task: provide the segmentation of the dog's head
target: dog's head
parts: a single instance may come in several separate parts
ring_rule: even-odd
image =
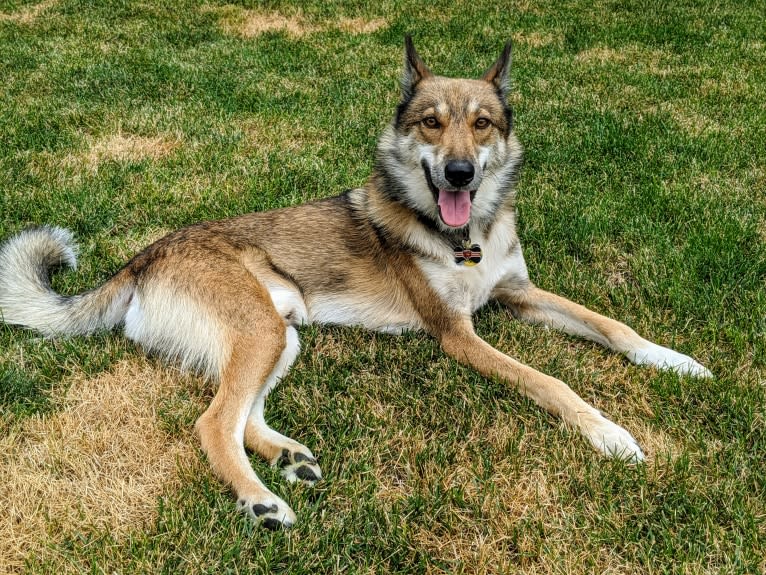
[[[511,61],[511,43],[507,44],[498,60],[478,79],[452,79],[434,75],[416,53],[411,37],[405,39],[405,61],[402,79],[402,98],[392,125],[381,140],[378,167],[391,175],[389,186],[393,195],[444,229],[462,228],[472,220],[477,221],[493,217],[498,206],[511,191],[513,176],[520,159],[520,147],[512,132],[512,112],[506,101],[509,89],[508,75]]]

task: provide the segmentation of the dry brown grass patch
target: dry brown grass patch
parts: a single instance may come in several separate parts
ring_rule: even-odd
[[[602,46],[593,48],[579,52],[576,56],[576,60],[580,62],[603,64],[612,62],[621,63],[626,62],[627,56],[623,52]]]
[[[0,524],[0,571],[20,568],[26,556],[54,559],[54,545],[69,536],[94,530],[105,531],[118,538],[151,522],[155,514],[157,498],[178,483],[179,467],[192,468],[201,462],[191,431],[177,438],[165,431],[159,409],[181,389],[181,379],[171,372],[152,366],[147,360],[131,360],[118,363],[112,371],[92,378],[75,377],[65,395],[53,399],[56,411],[10,424],[0,439],[0,500],[4,508],[4,519]],[[170,412],[183,419],[203,409],[199,399],[173,401]]]
[[[253,38],[269,32],[282,32],[293,38],[300,38],[307,35],[331,29],[336,29],[353,34],[368,34],[388,26],[388,22],[381,18],[369,19],[344,17],[337,21],[325,22],[318,22],[310,21],[300,10],[290,15],[281,13],[277,11],[267,11],[259,9],[243,9],[236,6],[229,5],[220,7],[204,7],[203,11],[215,13],[219,18],[219,24],[224,33],[235,35],[245,38]]]
[[[32,6],[26,7],[16,12],[10,13],[4,13],[0,12],[0,22],[15,22],[13,23],[28,25],[33,23],[46,11],[57,4],[57,0],[46,0],[44,1]]]
[[[629,428],[640,444],[650,464],[655,463],[662,463],[668,459],[673,460],[677,459],[684,450],[683,443],[666,431],[639,420],[635,420],[628,422],[623,422]]]
[[[224,33],[239,36],[245,38],[252,38],[268,32],[284,32],[292,37],[300,37],[315,30],[317,27],[307,22],[300,11],[290,16],[273,11],[252,10],[230,5],[217,7],[209,6],[202,7],[202,11],[215,14],[219,19],[219,25]]]
[[[339,22],[334,26],[341,31],[353,34],[368,34],[384,28],[388,26],[388,22],[384,19],[380,18],[369,20],[361,18],[341,18]]]
[[[236,27],[236,31],[242,36],[246,38],[251,38],[262,34],[266,32],[277,31],[282,31],[293,37],[300,37],[306,34],[314,31],[316,27],[306,22],[301,15],[289,17],[283,15],[275,12],[265,13],[251,11],[247,11],[245,19]]]
[[[709,97],[729,98],[746,97],[752,95],[755,89],[751,84],[737,72],[727,72],[720,78],[710,78],[703,80],[700,86],[700,94]]]
[[[118,133],[100,139],[93,142],[85,156],[85,160],[89,167],[94,168],[103,161],[108,160],[120,162],[139,162],[147,159],[154,160],[164,158],[180,146],[180,141],[161,136],[145,137],[127,134]]]
[[[745,133],[743,126],[732,123],[723,124],[708,116],[698,113],[683,100],[680,101],[668,101],[643,107],[642,114],[657,115],[667,115],[681,131],[692,137],[697,137],[720,134],[724,134],[729,137],[743,137]]]

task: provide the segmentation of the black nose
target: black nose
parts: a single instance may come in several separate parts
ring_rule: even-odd
[[[448,162],[445,168],[445,177],[449,183],[456,187],[460,187],[469,183],[474,178],[474,167],[471,162],[464,160],[453,160]]]

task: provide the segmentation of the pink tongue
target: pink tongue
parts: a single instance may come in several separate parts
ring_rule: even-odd
[[[464,191],[452,192],[444,190],[439,190],[438,204],[442,220],[448,225],[454,227],[460,227],[466,224],[470,217],[471,204],[470,191]]]

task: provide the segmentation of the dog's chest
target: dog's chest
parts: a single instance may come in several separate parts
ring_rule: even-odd
[[[505,233],[501,231],[487,238],[481,238],[482,259],[478,264],[471,266],[456,262],[451,253],[446,255],[443,261],[420,260],[419,264],[430,285],[450,308],[465,313],[472,313],[488,302],[494,288],[502,282],[524,285],[528,280],[527,270],[520,245],[514,233]]]

